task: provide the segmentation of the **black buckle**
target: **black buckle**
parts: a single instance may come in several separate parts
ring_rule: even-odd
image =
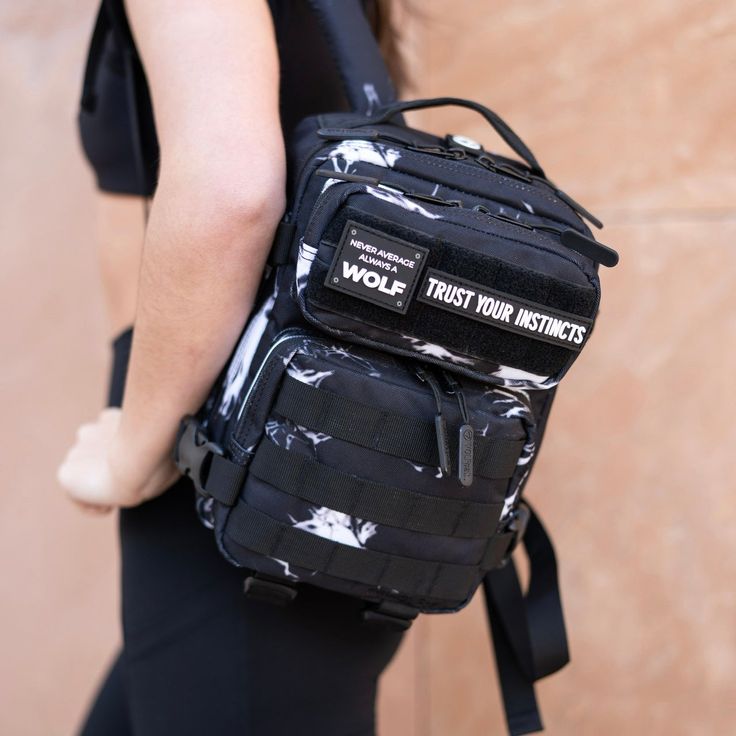
[[[265,577],[256,573],[246,578],[244,582],[243,592],[248,597],[254,600],[258,600],[270,603],[275,605],[284,606],[293,601],[298,592],[293,584],[283,581]]]
[[[362,618],[366,624],[374,626],[380,626],[395,631],[404,631],[409,629],[418,614],[418,610],[410,606],[393,601],[384,600],[377,604],[367,606],[362,613]]]
[[[529,507],[521,501],[513,511],[506,527],[506,531],[513,534],[512,538],[504,558],[504,564],[508,561],[515,550],[523,539],[530,519],[531,513]]]
[[[207,495],[205,488],[207,474],[214,454],[221,456],[225,453],[220,446],[208,440],[196,418],[192,416],[187,416],[181,422],[175,448],[175,463],[182,473],[190,477],[198,492]]]

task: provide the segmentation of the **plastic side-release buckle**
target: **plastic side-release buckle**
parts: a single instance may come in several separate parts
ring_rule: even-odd
[[[396,631],[403,631],[408,630],[420,611],[410,606],[393,601],[384,600],[377,604],[370,604],[362,611],[362,617],[365,623],[372,626],[381,626]]]
[[[223,456],[223,449],[215,443],[209,441],[196,418],[192,416],[186,416],[181,422],[175,446],[174,460],[181,473],[190,477],[198,492],[208,496],[205,485],[213,455]]]
[[[244,594],[250,599],[264,601],[275,605],[284,606],[293,601],[298,592],[293,584],[254,573],[245,579],[243,589]]]

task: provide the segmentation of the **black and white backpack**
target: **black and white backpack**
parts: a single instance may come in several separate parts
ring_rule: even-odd
[[[532,683],[566,665],[568,654],[552,545],[522,493],[538,451],[556,387],[590,337],[600,300],[598,265],[615,266],[617,253],[596,242],[582,218],[600,227],[596,219],[548,180],[531,151],[495,113],[475,102],[452,98],[398,102],[358,0],[314,1],[354,112],[321,114],[301,121],[290,144],[288,211],[278,229],[256,307],[229,362],[200,413],[183,421],[176,450],[176,461],[197,487],[199,514],[213,530],[220,551],[232,563],[247,570],[246,593],[286,603],[307,583],[364,599],[366,622],[406,628],[419,613],[455,612],[467,604],[482,583],[487,603],[510,734],[524,734],[542,729]],[[480,113],[521,160],[491,154],[473,139],[453,134],[442,138],[405,126],[402,112],[452,103]],[[532,573],[527,591],[522,591],[510,553],[523,541]]]

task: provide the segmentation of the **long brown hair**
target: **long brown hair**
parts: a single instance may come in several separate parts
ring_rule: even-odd
[[[374,33],[378,40],[381,51],[398,92],[401,93],[410,83],[400,47],[401,38],[395,23],[396,0],[374,0],[366,3],[366,12],[373,28]]]

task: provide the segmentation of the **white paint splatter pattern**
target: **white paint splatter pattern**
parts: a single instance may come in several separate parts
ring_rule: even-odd
[[[284,574],[287,579],[292,579],[298,582],[299,577],[290,570],[290,566],[288,562],[274,557],[270,557],[273,561],[281,565],[284,569]]]
[[[392,188],[384,186],[374,187],[366,184],[365,189],[367,193],[377,198],[400,207],[408,211],[416,213],[432,220],[441,219],[441,215],[432,213],[417,202],[406,196],[401,192]]]
[[[358,367],[370,377],[375,378],[381,378],[381,372],[377,370],[374,364],[364,357],[357,355],[348,346],[328,345],[319,345],[311,344],[301,351],[306,355],[312,358],[323,360],[331,360],[336,358],[342,362],[343,361]]]
[[[291,450],[295,442],[300,443],[314,453],[315,448],[320,444],[333,439],[330,435],[314,431],[286,420],[271,419],[265,423],[264,429],[266,436],[275,444],[287,450]]]
[[[512,493],[505,498],[503,507],[500,518],[500,522],[507,520],[511,514],[515,506],[520,494],[520,491],[528,475],[528,470],[522,477]]]
[[[407,341],[410,345],[411,349],[423,355],[441,360],[446,360],[458,365],[471,365],[474,361],[468,357],[457,354],[450,351],[443,346],[406,335],[401,335],[401,338]]]
[[[276,284],[272,293],[252,318],[241,338],[227,371],[223,393],[218,411],[221,416],[229,417],[242,390],[257,348],[267,327],[270,316],[278,294],[278,288]]]
[[[381,102],[377,91],[373,83],[367,82],[363,84],[363,92],[368,103],[368,108],[365,115],[371,116],[377,108],[381,106]]]
[[[368,539],[376,534],[377,525],[373,522],[365,521],[341,512],[335,511],[324,506],[320,507],[315,507],[310,508],[311,518],[301,521],[291,518],[294,527],[338,543],[358,548],[364,548]]]
[[[442,470],[440,467],[436,467],[413,463],[411,460],[403,459],[403,461],[407,463],[412,467],[415,472],[422,473],[428,472],[429,473],[434,473],[434,478],[440,479],[444,476],[442,474]]]
[[[297,295],[301,296],[307,284],[310,271],[318,251],[316,247],[311,246],[305,243],[302,238],[300,242],[296,267],[296,283]]]
[[[500,380],[505,387],[510,388],[524,388],[545,389],[550,388],[556,385],[557,381],[546,375],[536,374],[519,369],[507,366],[499,365],[497,369],[491,375]]]
[[[324,379],[334,374],[333,370],[323,371],[319,371],[315,369],[305,369],[297,367],[292,361],[287,367],[287,371],[288,375],[305,384],[310,385],[318,388]]]
[[[331,162],[335,171],[343,173],[354,173],[354,166],[360,162],[367,163],[385,168],[392,168],[401,155],[399,150],[377,143],[361,140],[344,140],[328,152],[327,157]]]
[[[197,494],[195,505],[196,507],[197,514],[201,522],[206,528],[211,530],[214,529],[214,499],[210,497],[205,497]]]

